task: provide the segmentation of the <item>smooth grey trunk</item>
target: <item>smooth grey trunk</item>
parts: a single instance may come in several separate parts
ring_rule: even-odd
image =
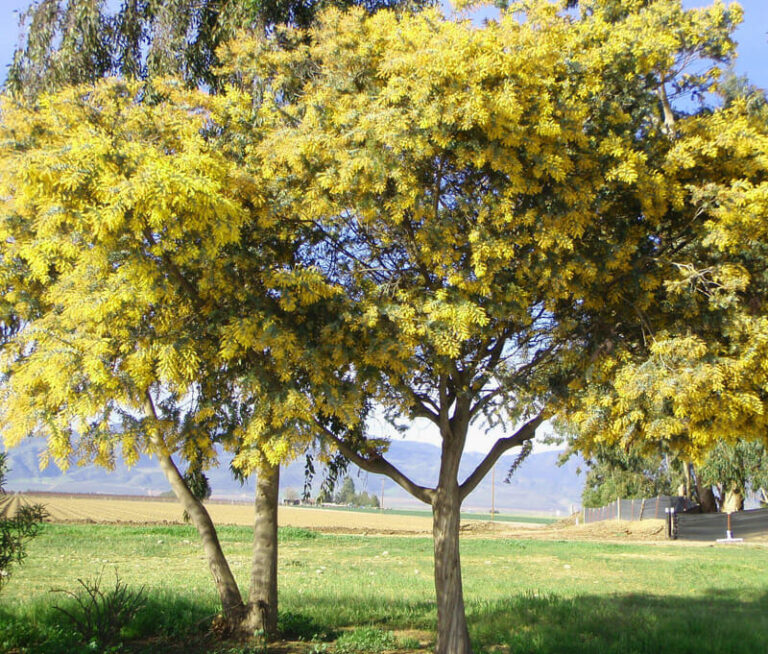
[[[203,504],[191,493],[178,469],[169,454],[163,452],[158,448],[158,458],[162,469],[173,491],[199,533],[210,571],[219,594],[225,618],[235,626],[241,621],[244,605],[240,591],[222,550],[213,522]]]
[[[432,499],[435,578],[437,606],[437,633],[436,654],[471,654],[471,649],[464,605],[460,557],[460,541],[459,537],[460,523],[461,494],[458,482],[458,472],[469,423],[468,403],[462,398],[458,401],[453,417],[449,421],[444,411],[441,427],[442,445],[441,465],[438,484]]]
[[[162,470],[174,493],[198,531],[213,579],[220,597],[223,615],[230,625],[237,628],[242,621],[245,606],[238,586],[221,547],[214,524],[202,502],[195,497],[188,487],[171,456],[160,433],[150,434],[150,439]],[[147,408],[157,420],[157,415],[151,398],[147,393]]]
[[[459,535],[460,519],[460,505],[458,483],[451,488],[438,488],[433,505],[434,570],[438,618],[436,654],[471,654],[471,648],[466,620],[461,572]]]
[[[430,401],[428,407],[422,404],[422,414],[429,417],[439,426],[442,442],[440,473],[436,489],[417,485],[382,456],[365,457],[317,419],[317,425],[349,460],[368,472],[385,474],[416,498],[430,505],[433,513],[434,569],[438,614],[436,654],[472,654],[466,620],[461,573],[459,531],[461,503],[493,467],[503,453],[512,447],[523,445],[534,437],[536,430],[546,417],[543,413],[531,418],[512,435],[498,439],[487,455],[469,476],[459,486],[458,473],[470,421],[483,405],[477,404],[471,409],[471,393],[462,393],[456,398],[449,391],[446,378],[440,378],[439,413],[431,411],[438,406]],[[449,414],[452,405],[456,405],[451,418]]]
[[[259,470],[256,481],[254,535],[248,610],[245,628],[252,633],[260,630],[270,636],[277,633],[278,603],[277,566],[278,559],[277,530],[279,479],[279,465],[271,465],[267,464]]]

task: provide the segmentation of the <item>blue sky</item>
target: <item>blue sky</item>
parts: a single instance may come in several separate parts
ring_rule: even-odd
[[[740,0],[745,12],[744,22],[738,30],[736,36],[739,43],[739,57],[736,64],[736,69],[739,74],[746,74],[754,84],[764,89],[768,87],[768,0]],[[31,0],[0,0],[0,78],[5,79],[7,66],[11,62],[14,49],[18,41],[18,10],[27,8]],[[711,0],[683,0],[686,7],[700,7],[712,4]]]

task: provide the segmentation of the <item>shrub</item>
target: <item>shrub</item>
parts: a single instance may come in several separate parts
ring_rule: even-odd
[[[81,589],[77,592],[62,590],[51,591],[64,593],[73,600],[74,605],[70,610],[57,606],[53,607],[66,616],[70,622],[72,627],[81,637],[85,644],[107,647],[117,643],[122,629],[129,624],[136,614],[147,603],[143,585],[139,590],[131,590],[120,579],[115,568],[115,587],[106,591],[102,590],[102,572],[93,580],[85,581],[78,579]]]
[[[11,516],[0,516],[0,589],[7,582],[10,576],[10,567],[13,563],[21,564],[26,557],[26,545],[28,540],[36,536],[47,514],[44,507],[39,505],[32,505],[20,506],[15,514]],[[8,471],[6,453],[0,453],[0,493],[4,493],[5,478]]]

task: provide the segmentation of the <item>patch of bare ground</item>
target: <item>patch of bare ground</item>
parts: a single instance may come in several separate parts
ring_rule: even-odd
[[[621,521],[611,520],[585,524],[576,524],[574,519],[568,519],[537,528],[510,527],[502,523],[478,523],[466,531],[478,536],[523,539],[589,541],[612,543],[621,543],[632,542],[661,544],[687,547],[712,546],[714,541],[667,540],[665,520]],[[749,542],[741,545],[764,547],[768,545],[768,536],[766,537],[750,537]]]
[[[674,544],[682,546],[712,545],[712,542],[672,541],[665,538],[665,520],[623,521],[612,520],[578,525],[574,516],[549,525],[500,521],[467,520],[462,522],[461,532],[464,537],[615,542],[636,542]],[[43,503],[53,522],[96,523],[111,523],[137,525],[166,524],[183,524],[182,511],[176,502],[159,501],[154,498],[34,494],[30,497],[7,495],[0,511],[11,511],[22,503]],[[278,519],[279,525],[309,529],[324,533],[379,536],[424,536],[432,533],[432,521],[429,515],[399,515],[386,512],[371,513],[280,506]],[[207,505],[215,524],[251,525],[253,518],[252,505],[210,501]],[[764,538],[750,538],[750,542],[768,546],[768,535]]]

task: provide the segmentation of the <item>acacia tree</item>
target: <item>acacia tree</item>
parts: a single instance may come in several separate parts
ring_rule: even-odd
[[[702,90],[712,77],[683,78],[677,66],[683,58],[725,58],[733,46],[728,37],[740,11],[718,5],[708,10],[684,12],[678,2],[583,2],[578,20],[546,1],[511,2],[510,11],[481,29],[428,12],[415,16],[326,13],[310,33],[280,32],[282,48],[242,40],[235,45],[244,62],[251,56],[257,77],[272,80],[260,112],[271,133],[263,145],[264,175],[290,193],[290,212],[314,224],[323,238],[304,256],[344,291],[348,303],[342,327],[356,342],[355,380],[392,413],[426,418],[434,424],[442,440],[439,477],[434,488],[420,486],[389,463],[377,439],[348,440],[327,432],[340,451],[362,468],[387,475],[432,508],[438,617],[437,652],[458,654],[470,651],[463,601],[459,549],[460,504],[505,451],[532,439],[540,422],[565,407],[567,399],[617,357],[642,342],[643,316],[653,314],[668,267],[660,259],[687,230],[696,210],[677,191],[666,160],[674,145],[666,86],[676,82]],[[470,424],[483,420],[515,427],[511,434],[499,439],[478,467],[463,481],[457,475]],[[284,92],[285,85],[302,90],[298,95]],[[525,22],[513,15],[524,9]]]
[[[175,452],[197,473],[216,458],[216,442],[236,452],[235,464],[246,474],[258,466],[275,468],[278,462],[312,435],[294,427],[303,405],[284,379],[276,391],[269,387],[296,357],[292,345],[312,323],[300,310],[322,317],[318,304],[334,309],[320,276],[300,269],[284,270],[296,235],[285,221],[276,223],[253,175],[235,161],[225,140],[217,137],[224,123],[252,111],[250,97],[233,91],[229,99],[167,85],[164,99],[146,102],[138,85],[109,79],[94,86],[71,88],[30,107],[6,98],[0,127],[3,201],[0,276],[3,290],[2,407],[0,422],[8,446],[29,435],[45,435],[49,452],[63,468],[72,459],[112,466],[118,450],[129,464],[144,450],[156,455],[168,480],[200,534],[227,618],[247,629],[276,621],[276,586],[269,583],[276,568],[276,520],[257,524],[251,595],[247,608],[219,545],[212,521],[171,457]],[[276,507],[276,475],[261,475],[259,487],[266,499],[262,516]],[[278,328],[290,313],[300,325],[292,330]],[[247,357],[237,350],[245,342],[254,349]]]
[[[171,424],[159,461],[188,514],[201,532],[226,613],[238,622],[242,603],[205,508],[194,496],[195,487],[206,488],[205,467],[215,464],[214,441],[224,443],[236,452],[237,475],[258,471],[255,502],[254,549],[246,632],[259,627],[272,634],[277,624],[277,505],[280,460],[298,454],[313,437],[292,418],[303,404],[292,397],[290,386],[275,359],[286,360],[284,342],[306,343],[313,338],[307,325],[322,318],[319,310],[299,325],[292,318],[281,329],[295,336],[276,346],[279,325],[273,320],[265,326],[273,338],[257,338],[258,320],[245,324],[238,319],[253,309],[253,298],[268,300],[266,286],[260,284],[264,231],[252,220],[247,228],[233,220],[230,227],[240,241],[228,248],[229,266],[219,284],[240,292],[216,300],[219,310],[211,312],[209,288],[197,289],[204,263],[186,268],[165,251],[155,270],[174,291],[162,297],[171,313],[186,305],[189,314],[184,343],[208,343],[204,354],[195,346],[182,384],[166,367],[154,378],[154,397],[146,393],[142,412],[138,409],[135,392],[112,398],[113,411],[108,420],[124,423],[123,433],[144,432],[148,420]],[[173,139],[174,125],[165,131],[162,121],[184,120],[191,107],[168,109],[167,87],[157,80],[172,74],[188,87],[222,91],[225,80],[238,82],[237,71],[221,69],[217,48],[249,24],[260,34],[280,20],[306,27],[312,20],[318,4],[291,1],[205,0],[196,3],[128,0],[115,10],[103,0],[38,0],[22,15],[23,43],[17,51],[7,81],[7,116],[15,99],[34,100],[49,91],[114,75],[147,83],[127,95],[153,106],[155,123],[138,133],[115,126],[111,133],[100,120],[110,120],[97,106],[107,87],[92,95],[83,89],[90,100],[76,110],[86,114],[84,125],[102,130],[121,147],[131,140],[147,145],[143,138]],[[216,130],[207,130],[206,139],[216,136],[219,148],[229,159],[227,177],[237,179],[233,188],[221,193],[229,200],[239,193],[240,210],[254,213],[253,180],[245,185],[249,172],[233,175],[231,165],[243,166],[243,150],[259,135],[253,124],[250,98],[233,89],[226,110],[222,105]],[[111,159],[103,151],[101,156],[49,165],[79,165],[107,187],[123,174],[130,184],[141,186],[144,162],[137,153]],[[178,178],[174,184],[157,185],[141,210],[176,216],[179,202],[191,212],[191,199],[202,196]],[[60,132],[50,142],[22,132],[9,134],[6,162],[20,155],[57,158],[68,139]],[[39,301],[33,313],[9,300],[3,308],[3,329],[11,338],[23,323],[30,334],[31,315],[40,316],[51,307]],[[113,438],[86,429],[81,435],[82,456],[110,466]],[[284,299],[301,292],[299,303],[323,296],[307,273],[279,292]],[[119,208],[90,188],[84,201],[93,215],[135,211],[131,203]],[[55,205],[83,189],[37,185],[36,192]],[[269,265],[293,260],[287,230],[268,243],[277,248]],[[154,326],[124,334],[125,339],[142,337],[148,349],[157,334]],[[40,125],[51,113],[32,111],[26,118],[21,110],[12,120]],[[200,146],[194,130],[204,128],[202,108],[183,137]],[[146,248],[179,248],[189,234],[185,227],[170,243],[150,244]],[[196,167],[189,182],[225,183]],[[137,311],[120,319],[153,323],[154,307],[148,316]],[[368,12],[403,3],[383,1],[361,3]],[[72,108],[74,97],[60,96],[55,102],[65,115]],[[50,451],[62,461],[71,453],[64,440]],[[114,116],[140,111],[126,102],[112,108]],[[171,102],[206,104],[204,97],[176,97]],[[168,148],[166,166],[177,166],[175,143]],[[158,234],[144,235],[160,242],[167,229],[155,219]],[[273,300],[266,313],[291,313]],[[125,445],[128,463],[143,445]],[[187,471],[181,475],[170,454],[187,462]],[[222,258],[222,242],[206,254]],[[109,391],[103,388],[96,401],[110,402]],[[16,220],[33,220],[37,206]],[[47,293],[47,281],[34,287],[34,293]],[[63,410],[57,418],[78,416],[77,411]],[[293,409],[274,410],[284,399]],[[187,174],[189,162],[177,169],[178,175]],[[55,130],[44,124],[42,133],[49,137]],[[189,316],[209,322],[195,325]],[[206,234],[196,234],[194,247]],[[26,264],[12,263],[24,273]],[[358,3],[339,0],[338,6]],[[288,274],[274,286],[287,282]],[[306,377],[300,392],[307,391]],[[12,283],[23,287],[17,276]],[[104,256],[120,258],[120,252]]]
[[[579,397],[571,418],[578,434],[573,446],[587,452],[596,440],[626,448],[638,443],[665,441],[696,468],[696,479],[702,482],[701,502],[715,510],[714,496],[707,486],[720,486],[721,503],[733,489],[738,507],[746,478],[768,433],[765,366],[768,325],[766,310],[766,236],[764,220],[768,195],[768,114],[764,95],[734,77],[726,77],[719,87],[724,107],[711,113],[675,123],[676,142],[668,157],[670,168],[679,171],[678,198],[695,208],[689,237],[680,240],[665,259],[671,270],[664,289],[661,315],[646,322],[646,342],[612,366],[610,372]]]
[[[9,447],[31,433],[47,436],[49,453],[65,468],[71,457],[113,466],[117,446],[129,464],[144,450],[154,452],[173,490],[200,533],[226,614],[242,606],[239,591],[219,546],[211,520],[175,465],[170,453],[182,446],[199,459],[212,447],[200,437],[207,426],[205,410],[182,411],[186,396],[199,402],[206,386],[193,386],[216,346],[200,329],[195,305],[182,289],[181,275],[195,270],[198,276],[226,244],[236,239],[245,214],[229,192],[232,170],[208,146],[199,133],[204,118],[168,104],[140,107],[134,100],[137,88],[109,82],[88,92],[77,88],[47,99],[40,107],[29,109],[5,98],[2,123],[3,195],[2,238],[3,323],[20,326],[3,342],[3,436]]]

